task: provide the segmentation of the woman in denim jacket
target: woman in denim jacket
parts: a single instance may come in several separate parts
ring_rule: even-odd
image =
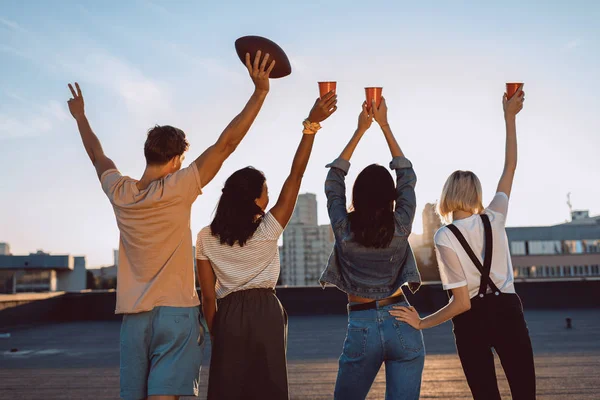
[[[328,165],[330,169],[325,183],[328,211],[335,238],[335,245],[327,266],[320,279],[322,285],[333,284],[348,295],[348,329],[339,363],[339,368],[334,398],[348,400],[365,398],[383,362],[386,364],[386,399],[419,399],[425,352],[421,332],[408,324],[395,319],[388,313],[393,305],[407,305],[401,287],[407,283],[413,292],[420,286],[420,276],[408,241],[416,209],[415,188],[416,176],[411,163],[404,155],[392,133],[387,118],[387,107],[384,98],[378,109],[374,102],[369,111],[365,102],[358,121],[358,128],[338,159]],[[353,187],[352,212],[347,212],[345,178],[350,166],[349,161],[358,143],[374,119],[380,124],[393,158],[389,167],[396,171],[396,184],[386,168],[375,164],[366,167],[358,176]]]

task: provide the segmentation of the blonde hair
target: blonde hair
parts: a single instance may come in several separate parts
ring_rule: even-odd
[[[476,175],[470,171],[464,171],[458,170],[451,174],[444,185],[440,200],[437,205],[437,212],[444,223],[448,224],[452,222],[453,218],[453,212],[458,211],[462,211],[474,214],[480,214],[484,209],[482,202],[482,189],[480,181]]]

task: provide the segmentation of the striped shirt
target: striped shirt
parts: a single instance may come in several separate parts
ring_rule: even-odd
[[[197,236],[196,249],[196,259],[201,260],[209,260],[211,264],[216,277],[216,284],[215,288],[217,298],[223,298],[232,292],[255,288],[275,288],[280,272],[280,261],[278,245],[278,240],[284,229],[271,213],[267,213],[253,235],[244,246],[221,244],[218,238],[212,235],[210,226],[203,228]]]

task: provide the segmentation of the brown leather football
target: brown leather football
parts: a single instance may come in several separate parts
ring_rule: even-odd
[[[289,59],[281,47],[272,41],[266,38],[258,36],[245,36],[236,40],[235,44],[236,52],[244,65],[246,52],[250,54],[252,63],[258,50],[262,52],[261,60],[267,52],[270,55],[267,67],[272,59],[276,61],[275,68],[271,71],[270,78],[281,78],[291,74],[291,67]]]

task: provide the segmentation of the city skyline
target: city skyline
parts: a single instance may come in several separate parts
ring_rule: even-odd
[[[318,206],[317,196],[312,193],[299,194],[293,215],[282,236],[282,246],[280,246],[281,271],[279,280],[283,286],[296,286],[319,285],[319,279],[328,261],[335,242],[330,223],[319,225],[318,220]]]
[[[139,178],[144,168],[143,144],[147,130],[156,124],[172,124],[185,130],[191,145],[185,165],[207,148],[248,99],[252,86],[232,47],[236,38],[252,33],[268,37],[280,44],[291,57],[292,76],[272,82],[271,92],[250,133],[193,207],[191,223],[193,235],[209,223],[224,181],[233,171],[250,164],[266,172],[273,205],[291,164],[303,121],[318,94],[317,80],[338,81],[339,109],[319,132],[301,191],[318,194],[319,224],[328,223],[323,188],[327,164],[337,156],[354,130],[365,86],[382,85],[390,110],[390,123],[404,152],[414,165],[417,176],[417,209],[437,200],[446,177],[455,169],[472,169],[483,183],[485,203],[491,200],[503,167],[504,129],[500,100],[506,81],[524,81],[528,104],[518,117],[519,160],[508,219],[508,226],[554,225],[569,219],[566,194],[571,192],[573,207],[600,214],[600,187],[593,178],[598,175],[597,150],[600,146],[600,81],[596,78],[600,63],[600,4],[585,2],[551,3],[540,6],[514,1],[497,4],[441,4],[382,2],[371,8],[336,0],[322,5],[303,3],[201,4],[135,0],[127,3],[82,1],[61,7],[40,1],[7,3],[0,12],[0,170],[0,242],[10,243],[13,254],[27,254],[41,248],[52,253],[85,254],[90,266],[111,265],[113,249],[118,247],[118,231],[111,206],[103,194],[67,108],[68,82],[78,81],[83,89],[88,117],[105,150],[124,174]],[[388,165],[391,156],[375,124],[357,148],[347,180],[349,190],[358,172],[369,163]],[[422,232],[421,220],[417,218],[413,231]]]
[[[290,237],[288,242],[299,241],[292,246],[298,247],[298,243],[306,245],[304,235],[312,236],[317,235],[314,239],[321,240],[327,237],[326,242],[331,248],[318,250],[313,254],[316,249],[312,243],[303,250],[313,256],[321,259],[324,268],[330,252],[333,248],[333,238],[329,223],[319,224],[318,211],[318,196],[313,193],[300,193],[293,215],[280,240],[279,250],[281,255],[281,274],[280,278],[281,284],[286,285],[285,280],[291,279],[289,267],[285,266],[285,252],[286,236]],[[423,228],[423,232],[412,232],[409,239],[414,252],[425,261],[434,256],[433,251],[434,247],[433,238],[434,234],[443,224],[435,209],[436,203],[426,203],[421,211],[417,209],[414,221],[415,224],[419,223]],[[553,225],[544,225],[523,227],[519,226],[507,226],[507,229],[513,231],[521,229],[547,229],[558,226],[579,225],[596,225],[600,219],[600,215],[590,215],[589,210],[573,210],[570,221]],[[41,253],[56,256],[69,255],[69,252],[57,253],[47,249],[37,249],[18,254],[11,252],[10,243],[0,241],[0,255],[26,256]],[[113,261],[107,264],[93,265],[87,269],[97,269],[117,266],[118,254],[118,249],[112,249]],[[305,279],[314,279],[316,273],[312,264],[310,274],[314,276]],[[300,275],[304,274],[304,263],[299,261],[301,270]],[[315,255],[320,252],[326,252],[326,255]],[[73,255],[86,258],[85,254]],[[308,233],[302,232],[308,227]],[[291,238],[299,234],[299,238]],[[328,228],[326,233],[324,228]],[[195,245],[193,251],[195,255]],[[310,262],[314,264],[314,259]],[[297,267],[293,267],[295,272]],[[512,249],[511,253],[516,250]]]

